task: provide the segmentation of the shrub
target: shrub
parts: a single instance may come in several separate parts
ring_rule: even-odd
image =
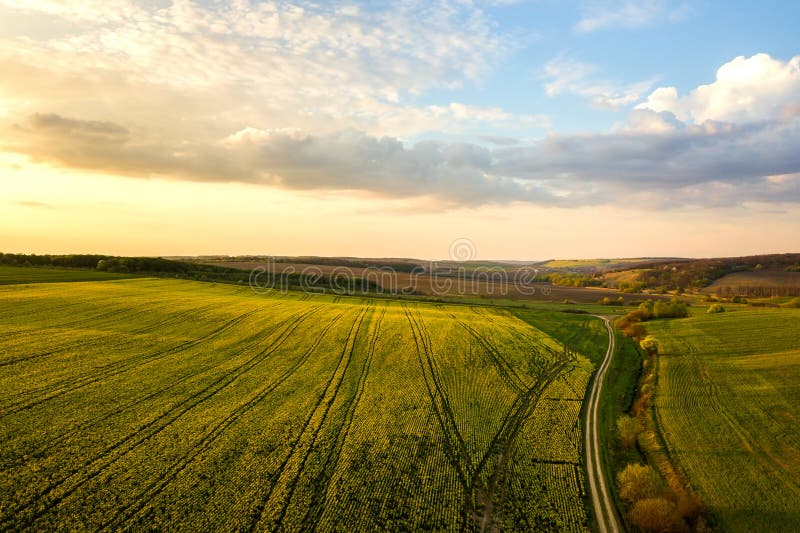
[[[617,420],[617,426],[620,438],[624,446],[629,449],[632,448],[640,431],[640,425],[638,419],[634,417],[626,415],[621,415]]]
[[[647,300],[639,305],[638,309],[638,313],[641,317],[642,320],[648,320],[654,316],[654,304],[651,300]]]
[[[651,532],[656,532],[679,531],[685,528],[678,518],[675,504],[664,498],[657,497],[644,499],[637,502],[630,511],[630,516],[631,522],[641,530]]]
[[[656,471],[651,466],[632,463],[626,466],[625,469],[618,474],[617,480],[619,488],[619,494],[622,499],[632,504],[644,499],[655,498],[661,495],[663,490],[661,481]]]
[[[707,313],[710,314],[720,313],[725,311],[724,307],[720,304],[716,303],[718,304],[713,304],[708,308]]]
[[[659,343],[657,339],[651,335],[647,335],[640,343],[641,348],[647,352],[647,353],[652,354],[657,353],[659,348]]]
[[[656,318],[680,318],[688,316],[688,308],[685,302],[678,299],[674,299],[669,302],[661,301],[657,301],[653,306],[652,316]]]
[[[624,334],[628,337],[639,340],[646,335],[646,330],[641,324],[637,323],[632,323],[623,329]]]

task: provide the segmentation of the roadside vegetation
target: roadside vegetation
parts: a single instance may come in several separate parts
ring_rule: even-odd
[[[614,436],[612,448],[616,452],[609,458],[609,469],[614,472],[619,503],[628,524],[640,531],[656,532],[665,531],[707,531],[708,519],[704,506],[676,469],[664,448],[660,431],[653,412],[653,403],[657,378],[655,361],[661,344],[657,336],[649,334],[645,323],[655,323],[667,318],[671,319],[689,316],[689,308],[685,302],[675,299],[669,302],[644,302],[635,310],[615,320],[615,327],[630,339],[621,344],[632,352],[633,361],[627,364],[637,372],[629,372],[625,381],[631,399],[616,413],[615,426],[609,433]]]

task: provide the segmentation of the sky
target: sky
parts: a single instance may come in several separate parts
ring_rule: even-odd
[[[643,0],[474,0],[367,2],[104,0],[0,0],[0,251],[28,253],[102,253],[124,255],[234,255],[249,254],[447,258],[453,242],[469,238],[477,259],[519,259],[669,256],[701,257],[800,252],[800,3]]]

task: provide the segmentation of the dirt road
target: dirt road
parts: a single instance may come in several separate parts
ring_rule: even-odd
[[[592,505],[597,524],[598,530],[602,533],[610,532],[617,533],[623,530],[619,522],[611,493],[612,487],[606,481],[605,475],[601,465],[600,444],[598,434],[598,413],[600,393],[602,389],[607,370],[614,353],[614,333],[608,317],[597,317],[604,320],[608,332],[609,340],[607,352],[594,380],[587,405],[585,433],[585,450],[587,461],[587,471]]]

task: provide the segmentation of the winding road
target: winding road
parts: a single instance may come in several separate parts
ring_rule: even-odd
[[[585,432],[585,452],[587,460],[587,474],[592,505],[597,524],[598,531],[602,533],[610,532],[618,533],[624,530],[620,525],[616,511],[614,500],[610,493],[610,488],[601,465],[600,444],[598,434],[598,412],[600,395],[607,370],[614,353],[615,344],[613,330],[608,317],[597,316],[604,321],[609,336],[608,349],[593,382],[587,406]]]

